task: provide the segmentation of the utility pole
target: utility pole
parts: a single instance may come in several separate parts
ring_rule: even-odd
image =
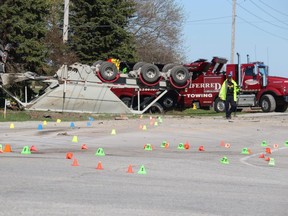
[[[63,31],[63,43],[66,43],[68,39],[68,33],[69,17],[69,0],[64,0],[64,16]]]
[[[236,0],[233,0],[232,13],[232,28],[231,43],[231,64],[234,64],[234,60],[235,44],[235,33],[236,17]]]
[[[69,16],[69,0],[64,0],[64,15],[63,32],[63,43],[66,43],[68,40],[68,34]],[[66,89],[66,79],[68,75],[68,69],[67,64],[64,64],[64,67],[62,71],[61,78],[64,79],[63,94],[62,112],[63,114],[65,107]]]

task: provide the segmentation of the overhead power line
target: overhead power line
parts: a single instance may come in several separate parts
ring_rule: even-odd
[[[261,28],[254,24],[248,21],[241,17],[238,16],[236,17],[242,20],[248,24],[266,33],[275,37],[279,38],[283,40],[288,41],[288,38],[283,37],[279,35],[273,33]]]
[[[287,29],[288,31],[288,28],[281,26],[275,24],[269,21],[262,18],[257,15],[256,15],[239,4],[237,3],[238,6],[245,11],[250,14],[267,23],[269,23],[269,24],[282,29]]]
[[[251,3],[256,6],[256,7],[264,12],[275,19],[276,20],[282,23],[283,24],[288,26],[288,24],[279,19],[270,13],[266,10],[261,7],[251,0],[250,1]]]
[[[260,2],[266,6],[267,7],[276,12],[280,14],[288,17],[288,14],[282,12],[276,9],[265,3],[261,0],[258,1]]]
[[[217,17],[204,19],[196,20],[190,20],[185,22],[201,22],[206,21],[217,20],[227,18],[231,18],[231,16],[223,16],[221,17]]]

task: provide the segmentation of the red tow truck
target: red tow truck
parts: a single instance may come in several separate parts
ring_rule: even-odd
[[[200,59],[192,63],[183,65],[189,72],[187,83],[183,86],[168,85],[167,93],[158,100],[151,108],[152,111],[161,112],[176,108],[184,109],[193,107],[195,104],[197,108],[206,109],[213,107],[216,112],[223,112],[225,108],[224,102],[218,97],[219,91],[223,82],[226,78],[226,72],[233,72],[233,78],[237,83],[240,88],[237,100],[237,108],[240,110],[245,107],[260,107],[263,112],[286,112],[288,104],[288,78],[269,76],[268,71],[268,67],[262,62],[251,62],[240,64],[240,57],[238,53],[238,64],[228,64],[225,58],[214,57],[211,62],[204,59]],[[133,109],[137,109],[138,91],[140,91],[141,101],[141,106],[145,107],[145,103],[153,101],[164,90],[156,86],[150,87],[144,86],[138,89],[130,88],[112,88],[111,90],[128,106]],[[171,70],[180,65],[172,64],[166,64],[162,69],[161,75],[164,77],[168,73],[171,78]],[[167,79],[167,83],[172,80]],[[226,71],[224,66],[226,63]]]
[[[267,66],[262,62],[248,62],[240,65],[240,56],[237,52],[238,58],[238,64],[228,64],[225,71],[233,73],[233,77],[237,82],[240,87],[240,93],[237,100],[238,107],[261,107],[263,112],[286,112],[288,105],[288,78],[273,76],[269,76],[268,66]],[[224,105],[219,102],[215,106],[221,107]]]
[[[175,64],[168,64],[163,66],[159,65],[157,66],[162,69],[161,75],[167,79],[167,89],[162,89],[157,86],[150,87],[144,86],[138,89],[132,88],[120,88],[114,87],[111,89],[129,108],[138,109],[137,104],[139,92],[140,90],[141,102],[141,106],[145,107],[145,104],[149,103],[156,98],[159,94],[165,90],[167,90],[166,94],[156,102],[155,102],[149,111],[161,112],[176,108],[184,109],[192,107],[194,103],[198,108],[209,109],[213,104],[217,97],[222,84],[225,79],[225,74],[222,73],[223,66],[227,63],[226,59],[218,57],[214,57],[210,63],[204,59],[200,59],[190,64],[181,65]],[[180,69],[174,76],[176,83],[172,80],[168,78],[173,76],[173,70],[182,67],[186,68],[188,75],[185,79]],[[185,83],[184,86],[179,86],[179,80],[182,80],[182,83]]]

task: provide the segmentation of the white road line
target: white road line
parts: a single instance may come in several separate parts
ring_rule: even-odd
[[[246,165],[253,167],[263,168],[264,167],[260,167],[249,163],[246,161],[251,158],[259,155],[264,153],[265,155],[265,152],[261,152],[259,153],[253,154],[242,158],[241,157],[240,162]],[[270,151],[273,152],[280,150],[287,149],[287,147],[283,147],[276,149]]]

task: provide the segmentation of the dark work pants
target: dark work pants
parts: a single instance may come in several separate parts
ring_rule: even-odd
[[[233,95],[227,95],[226,98],[225,105],[226,117],[231,117],[231,113],[235,111],[236,107],[236,101],[235,103]]]

